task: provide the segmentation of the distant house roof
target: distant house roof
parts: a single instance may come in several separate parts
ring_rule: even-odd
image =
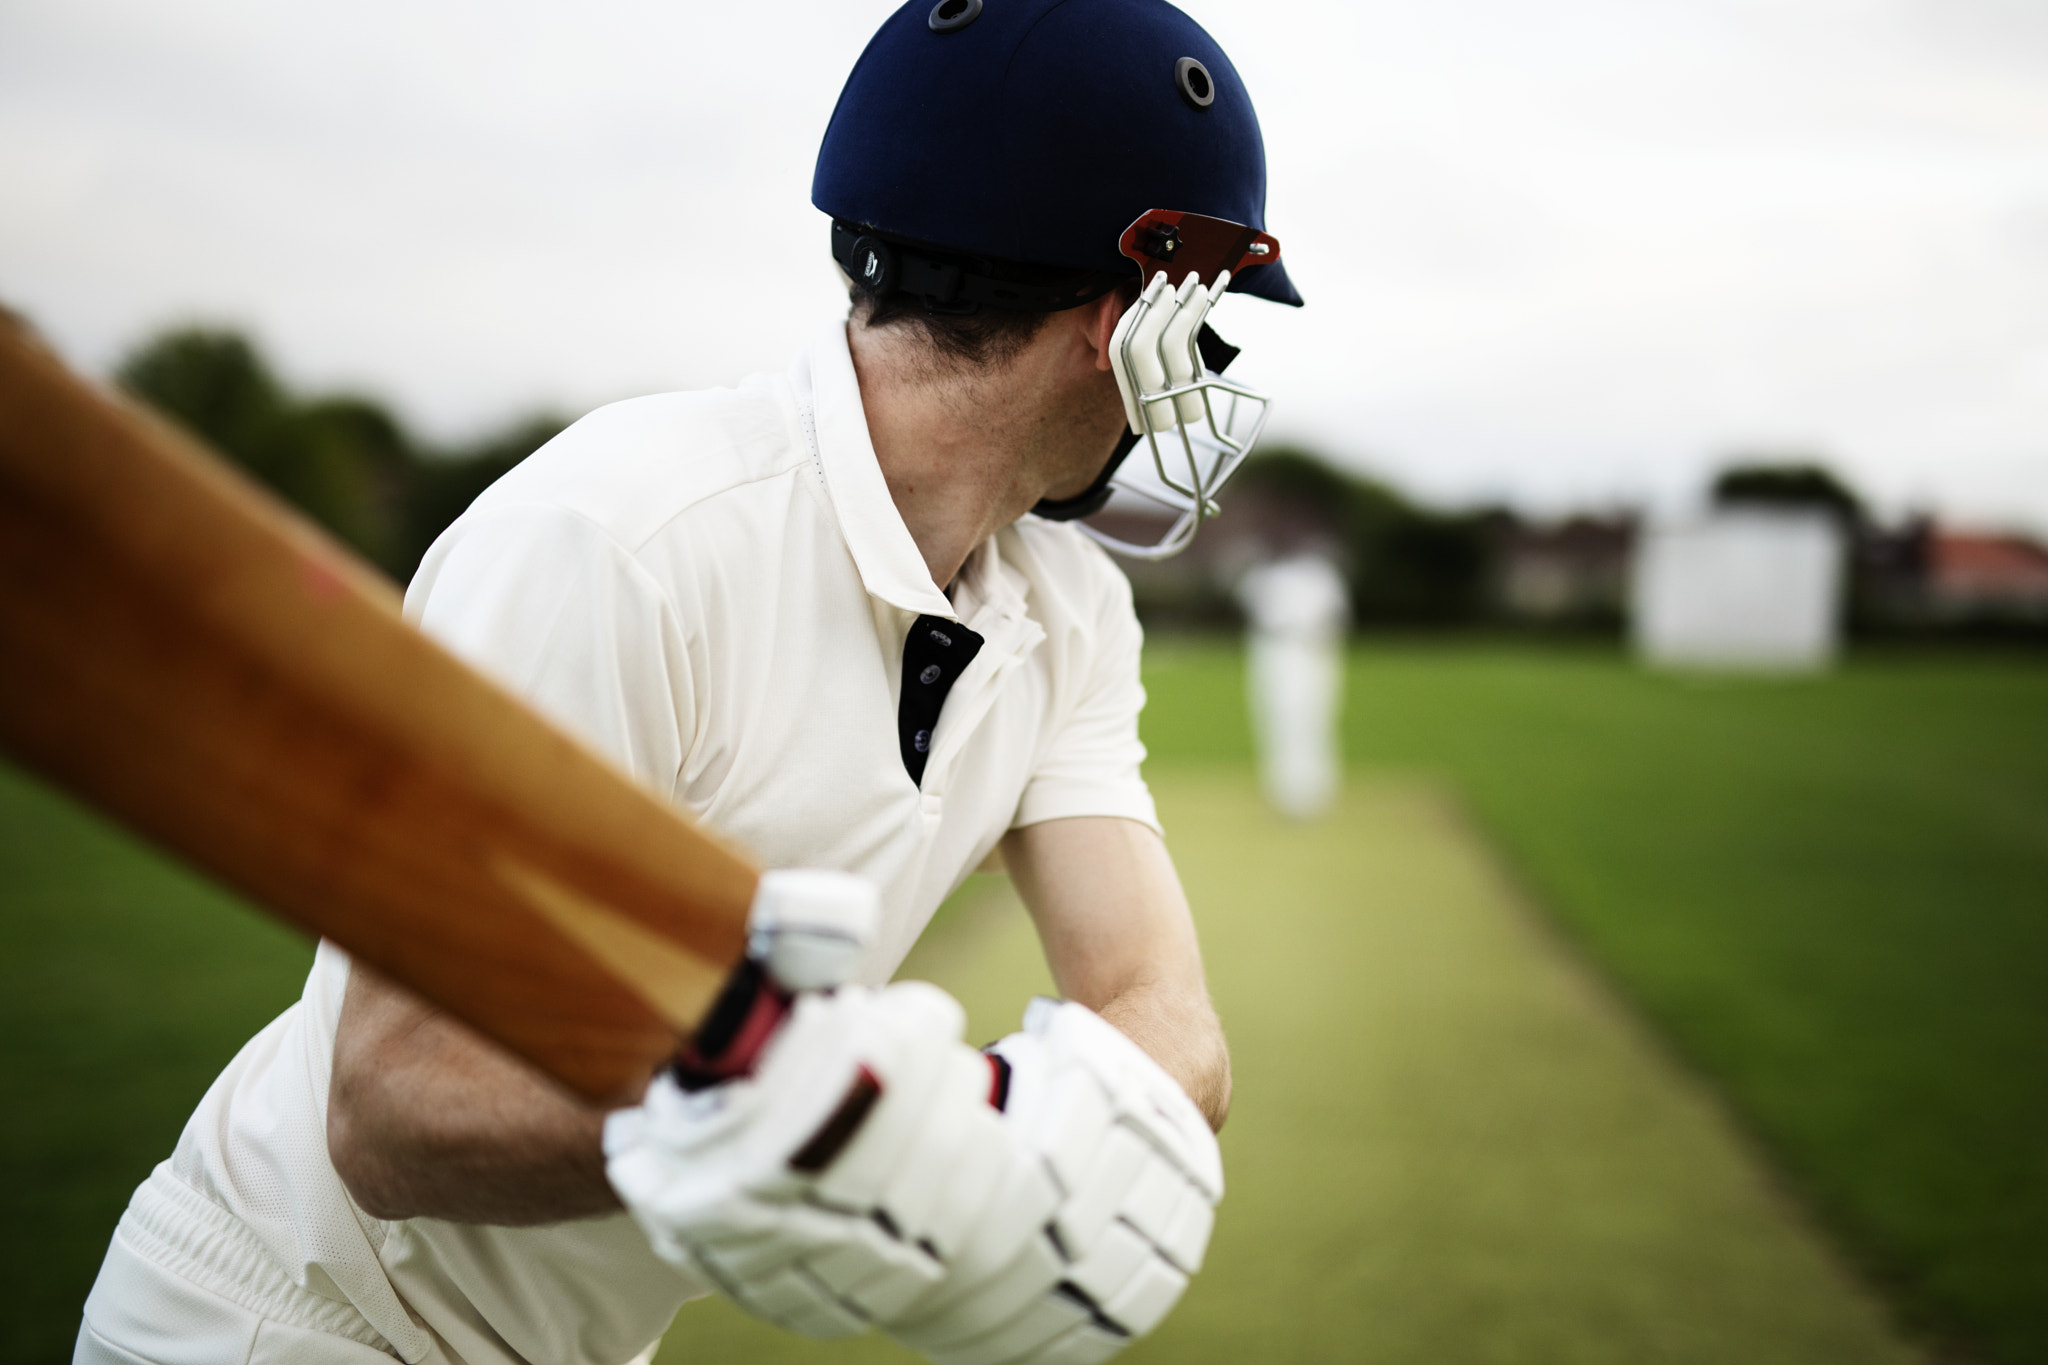
[[[1949,604],[2048,604],[2048,548],[2024,536],[1959,533],[1935,530],[1927,542],[1927,586],[1936,599]]]
[[[1637,527],[1631,519],[1576,516],[1560,523],[1540,524],[1506,521],[1497,530],[1501,600],[1514,615],[1544,620],[1601,610],[1620,611]]]
[[[1622,517],[1607,519],[1581,515],[1551,524],[1515,522],[1503,528],[1501,540],[1503,550],[1512,555],[1527,554],[1571,559],[1577,561],[1625,563],[1634,545],[1636,527],[1633,519]]]

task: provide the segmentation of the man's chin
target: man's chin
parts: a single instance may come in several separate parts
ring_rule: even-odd
[[[1100,474],[1100,466],[1094,473],[1086,477],[1048,489],[1042,495],[1041,501],[1054,502],[1065,502],[1081,496],[1092,488],[1096,477]]]
[[[1078,498],[1093,489],[1109,462],[1115,457],[1122,433],[1122,425],[1119,421],[1117,438],[1113,438],[1085,463],[1085,467],[1079,468],[1060,484],[1045,491],[1043,497],[1045,501],[1062,502]]]

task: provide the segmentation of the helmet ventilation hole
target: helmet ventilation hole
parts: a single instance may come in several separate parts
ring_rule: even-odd
[[[1192,108],[1205,111],[1213,103],[1215,92],[1213,82],[1205,66],[1193,57],[1183,57],[1175,64],[1174,75],[1176,84],[1183,98]],[[966,0],[966,2],[978,5],[978,0]],[[935,27],[937,10],[933,12]]]
[[[932,32],[942,34],[955,32],[965,28],[978,18],[983,8],[983,0],[940,0],[928,14],[928,27]]]

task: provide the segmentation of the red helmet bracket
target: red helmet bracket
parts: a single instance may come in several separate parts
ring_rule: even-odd
[[[1187,212],[1153,209],[1140,216],[1121,234],[1120,252],[1139,266],[1143,283],[1162,270],[1176,289],[1193,273],[1209,287],[1226,268],[1234,275],[1248,266],[1274,263],[1280,258],[1280,243],[1266,232],[1226,220]]]

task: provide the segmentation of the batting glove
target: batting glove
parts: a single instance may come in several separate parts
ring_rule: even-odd
[[[1059,1194],[1046,1167],[1017,1143],[991,1102],[992,1063],[962,1041],[964,1015],[949,995],[925,983],[816,990],[849,969],[866,937],[845,909],[820,914],[818,896],[795,895],[755,909],[753,958],[779,979],[808,987],[763,1047],[749,1075],[695,1090],[667,1074],[656,1079],[640,1107],[610,1115],[605,1132],[608,1178],[659,1256],[712,1281],[751,1314],[811,1337],[855,1334],[945,1287],[951,1265],[1006,1261],[1050,1219]]]
[[[1203,1115],[1176,1082],[1128,1037],[1082,1005],[1038,999],[1026,1011],[1023,1030],[991,1048],[1010,1068],[1005,1117],[1059,1187],[1056,1205],[1047,1226],[1001,1266],[959,1266],[890,1327],[891,1334],[943,1365],[1006,1365],[1010,1362],[1098,1363],[1159,1324],[1200,1267],[1223,1190],[1220,1150]]]

